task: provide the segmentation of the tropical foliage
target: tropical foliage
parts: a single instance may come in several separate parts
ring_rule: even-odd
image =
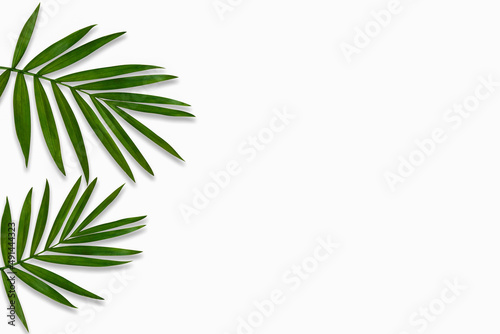
[[[125,264],[131,261],[116,261],[108,258],[135,255],[140,251],[99,246],[95,246],[95,242],[116,238],[136,231],[146,226],[134,224],[146,218],[145,216],[128,218],[97,225],[93,224],[96,220],[118,196],[123,186],[114,191],[82,220],[82,215],[92,196],[97,180],[92,181],[78,198],[78,194],[81,184],[81,177],[69,192],[52,224],[48,223],[50,204],[50,187],[47,181],[36,219],[32,221],[32,188],[28,193],[21,210],[18,224],[14,224],[8,199],[1,219],[0,230],[0,250],[4,266],[0,268],[3,283],[9,301],[22,324],[28,330],[26,318],[18,293],[18,280],[42,295],[66,306],[74,308],[75,306],[57,290],[65,290],[74,294],[98,300],[102,298],[59,275],[43,267],[43,263],[49,263],[70,266],[99,267],[108,267]]]
[[[147,65],[121,65],[88,70],[54,78],[49,76],[82,60],[121,36],[124,32],[117,33],[98,38],[80,46],[75,47],[95,26],[89,26],[77,31],[58,41],[44,50],[22,67],[18,67],[27,49],[34,31],[40,7],[39,5],[26,23],[20,34],[15,50],[11,67],[0,66],[0,98],[13,75],[15,77],[13,103],[15,129],[25,160],[27,167],[30,153],[32,119],[29,87],[32,83],[35,99],[34,104],[47,148],[58,169],[65,174],[59,134],[55,119],[54,110],[58,109],[63,123],[79,161],[87,182],[90,174],[89,161],[82,133],[74,111],[64,91],[71,97],[99,140],[114,160],[133,181],[134,175],[117,142],[123,146],[142,168],[153,175],[152,169],[141,152],[125,130],[118,119],[127,122],[140,133],[175,157],[182,160],[181,156],[163,139],[134,117],[131,112],[155,114],[173,117],[194,117],[191,113],[181,110],[190,105],[179,101],[163,97],[128,92],[123,89],[153,84],[174,79],[176,76],[161,74],[129,75],[129,74],[161,69],[160,67]],[[51,105],[47,89],[43,86],[42,82],[50,83],[50,92],[55,99],[57,105]],[[117,141],[112,137],[111,133],[116,137]]]

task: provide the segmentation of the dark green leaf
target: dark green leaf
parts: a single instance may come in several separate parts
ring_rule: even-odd
[[[1,97],[8,83],[10,78],[11,72],[10,70],[5,70],[0,77],[0,97]]]
[[[61,241],[65,239],[73,229],[80,217],[89,200],[96,185],[98,179],[94,179],[94,180],[87,188],[76,205],[71,214],[62,233],[60,240]]]
[[[76,235],[79,236],[86,235],[95,233],[110,230],[116,228],[122,227],[142,220],[146,218],[148,216],[140,216],[142,217],[137,217],[124,219],[113,222],[108,223],[99,225],[82,231]]]
[[[51,106],[46,93],[38,77],[34,77],[34,88],[36,104],[41,128],[46,144],[53,159],[60,171],[65,175],[64,163],[63,163],[59,138],[58,132]]]
[[[112,193],[96,208],[92,211],[76,229],[72,236],[74,236],[80,232],[80,231],[86,227],[98,217],[116,198],[120,193],[124,186],[123,184],[122,186],[117,189]]]
[[[86,235],[77,237],[62,241],[63,244],[71,244],[86,243],[99,241],[114,238],[128,234],[136,231],[145,227],[145,225],[130,228],[99,233]]]
[[[143,103],[158,104],[173,105],[186,106],[190,106],[190,105],[179,101],[167,98],[149,95],[130,93],[110,92],[108,93],[99,93],[93,94],[94,97],[102,99],[118,101],[127,102]]]
[[[141,253],[140,251],[130,250],[117,248],[94,246],[67,246],[63,247],[58,247],[51,250],[53,252],[67,254],[81,255],[102,256],[126,256],[135,255]]]
[[[104,105],[92,96],[92,101],[100,114],[108,126],[118,139],[131,155],[146,171],[152,175],[154,174],[150,166],[136,145],[127,133],[116,119]]]
[[[21,321],[26,330],[29,332],[29,330],[23,309],[21,304],[15,291],[15,287],[13,290],[11,287],[12,283],[10,282],[8,277],[4,271],[1,271],[2,278],[6,293],[7,293],[8,298],[11,305],[14,305],[15,311],[17,315]]]
[[[50,46],[38,55],[28,63],[24,69],[24,71],[29,71],[45,63],[50,61],[65,52],[83,38],[95,25],[93,25],[77,31],[64,38]]]
[[[96,115],[93,110],[83,98],[79,94],[76,90],[72,90],[73,95],[83,113],[89,124],[101,142],[113,158],[117,163],[135,183],[135,180],[132,172],[128,164],[120,150],[110,135]]]
[[[82,296],[90,298],[99,300],[103,300],[103,298],[98,296],[62,277],[61,276],[43,268],[27,263],[23,263],[22,266],[27,270],[33,274],[46,281],[54,285],[71,292]]]
[[[173,79],[178,78],[170,75],[150,75],[148,76],[138,76],[122,78],[99,81],[85,84],[74,87],[80,90],[111,90],[128,88],[135,87],[152,84]]]
[[[19,222],[17,241],[17,248],[16,253],[17,257],[17,261],[21,261],[23,255],[25,250],[29,232],[31,219],[32,202],[32,198],[33,188],[32,188],[27,195],[24,203],[22,209]]]
[[[63,120],[69,136],[81,166],[87,182],[89,181],[89,167],[88,158],[83,137],[77,120],[74,113],[71,108],[66,98],[56,83],[52,81],[52,87],[54,94],[56,100]]]
[[[31,133],[31,119],[29,95],[25,77],[22,73],[18,73],[15,84],[13,104],[14,108],[14,119],[17,136],[23,152],[26,166],[28,165],[30,151]]]
[[[101,79],[106,78],[133,73],[155,69],[158,69],[162,67],[144,65],[121,65],[117,66],[95,69],[89,70],[76,73],[61,77],[57,79],[57,81],[64,82],[73,82],[93,80]]]
[[[2,218],[0,228],[0,249],[2,254],[2,258],[5,266],[9,266],[10,262],[9,260],[10,256],[9,247],[9,229],[12,228],[12,223],[11,212],[9,202],[7,198]],[[10,235],[11,236],[14,234]]]
[[[17,277],[29,286],[40,293],[46,296],[55,301],[72,308],[77,308],[70,303],[67,299],[49,285],[32,275],[19,269],[15,269],[15,273]]]
[[[36,223],[36,225],[32,242],[30,256],[33,256],[36,252],[41,240],[44,233],[47,221],[49,211],[50,197],[50,186],[47,180],[41,204]]]
[[[40,4],[28,20],[24,26],[22,30],[16,46],[14,55],[13,60],[12,67],[15,68],[19,63],[26,51],[32,36],[36,23],[40,7]]]
[[[37,73],[40,75],[44,75],[61,70],[62,69],[75,63],[88,56],[110,42],[124,34],[124,32],[120,32],[122,33],[117,33],[106,36],[100,38],[85,44],[67,53],[53,61],[43,68]]]
[[[46,243],[45,249],[49,248],[59,232],[60,231],[77,195],[81,182],[81,176],[72,188],[65,200],[55,220]]]
[[[120,107],[141,112],[156,114],[167,116],[180,117],[194,117],[194,115],[190,113],[179,110],[171,109],[155,106],[150,105],[140,104],[125,102],[116,102],[108,102],[108,104],[112,104]]]
[[[111,104],[110,107],[121,117],[140,132],[149,139],[169,153],[179,159],[184,161],[182,157],[177,153],[173,147],[151,130],[139,121],[121,109]]]
[[[75,266],[98,267],[107,267],[126,264],[132,261],[122,261],[106,260],[98,259],[83,257],[70,256],[50,255],[41,255],[36,257],[36,259],[41,261],[58,264]]]

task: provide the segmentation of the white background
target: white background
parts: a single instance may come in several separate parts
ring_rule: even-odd
[[[254,302],[268,298],[276,288],[286,293],[286,299],[259,327],[243,333],[437,333],[495,333],[500,329],[499,210],[500,169],[499,86],[457,129],[442,119],[450,107],[473,95],[482,75],[500,81],[500,52],[498,6],[494,1],[402,0],[399,14],[349,63],[341,50],[342,43],[353,43],[357,27],[362,29],[373,20],[370,11],[387,8],[389,1],[339,1],[233,0],[232,10],[220,16],[212,1],[158,1],[46,0],[34,38],[22,64],[55,41],[84,26],[100,23],[86,40],[126,29],[128,35],[76,66],[71,71],[128,63],[143,63],[164,66],[167,73],[179,76],[178,81],[148,88],[148,92],[189,102],[197,118],[193,121],[177,121],[145,115],[137,116],[171,143],[188,162],[179,163],[137,135],[133,135],[157,175],[150,178],[128,155],[138,183],[129,181],[101,147],[87,125],[82,127],[89,141],[92,177],[101,178],[92,205],[125,182],[126,190],[100,222],[123,217],[148,214],[146,230],[108,244],[145,251],[128,267],[109,269],[66,269],[49,265],[97,294],[114,286],[111,297],[98,312],[80,297],[68,296],[81,310],[68,310],[18,285],[32,333],[174,333],[237,334],[238,317],[246,318],[255,310]],[[46,177],[51,182],[53,203],[58,205],[80,174],[66,134],[61,133],[69,176],[62,177],[50,159],[35,117],[30,166],[26,171],[15,135],[12,116],[12,81],[0,101],[2,156],[0,196],[9,196],[14,216],[18,217],[26,192],[35,186],[35,205],[39,205]],[[37,0],[4,2],[0,24],[0,64],[9,66],[14,49],[12,40],[36,6]],[[398,168],[400,156],[407,158],[417,149],[415,141],[429,138],[436,127],[446,130],[447,139],[393,192],[383,175]],[[233,159],[239,163],[242,171],[188,223],[179,210],[184,205],[191,205],[196,193],[211,182],[210,173],[224,170]],[[282,279],[289,269],[313,254],[318,239],[330,237],[341,245],[296,291]],[[439,299],[447,281],[455,279],[467,288],[423,331],[409,322],[410,316]],[[237,149],[269,126],[276,108],[293,114],[295,118],[249,162]],[[131,279],[120,285],[113,277],[124,269]],[[21,333],[2,324],[1,333]],[[56,212],[55,204],[51,211],[52,221]]]

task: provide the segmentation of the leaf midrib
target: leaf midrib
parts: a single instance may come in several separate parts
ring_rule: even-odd
[[[50,247],[46,248],[40,252],[31,256],[20,261],[15,262],[12,266],[13,267],[19,265],[32,259],[35,259],[40,255],[46,252],[50,252],[51,250],[64,243],[67,239],[65,239]],[[11,268],[10,264],[9,266],[5,266],[0,268],[0,271],[3,272],[7,269]]]
[[[72,90],[74,90],[85,94],[89,96],[90,96],[94,95],[82,90],[74,87],[64,83],[56,79],[49,78],[39,74],[26,71],[15,68],[9,67],[0,66],[0,69],[7,70],[9,70],[13,72],[20,73],[26,75],[32,76],[38,78],[64,86]]]

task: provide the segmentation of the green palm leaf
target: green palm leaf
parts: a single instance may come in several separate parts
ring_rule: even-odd
[[[99,232],[106,231],[121,227],[135,223],[142,220],[146,218],[146,216],[140,216],[142,217],[137,217],[124,219],[109,223],[103,224],[90,228],[84,230],[78,233],[75,233],[75,236],[78,236],[91,234]]]
[[[15,314],[18,316],[26,330],[29,332],[29,328],[26,319],[22,306],[18,298],[17,291],[16,293],[15,288],[4,271],[1,271],[2,281],[7,295],[9,300],[10,305],[13,305],[15,308]]]
[[[95,187],[97,183],[97,179],[94,180],[87,188],[84,192],[80,199],[77,203],[70,216],[62,233],[60,241],[64,241],[74,227],[79,219],[90,198]]]
[[[126,264],[131,261],[123,261],[105,260],[92,258],[72,256],[47,255],[41,255],[36,259],[38,260],[50,263],[66,265],[78,266],[89,267],[108,267]]]
[[[116,106],[116,105],[112,103],[108,105],[123,119],[135,128],[140,132],[146,137],[169,153],[174,156],[183,161],[183,158],[176,152],[174,148],[163,139],[135,118]]]
[[[17,257],[17,261],[20,261],[22,258],[26,247],[30,225],[31,217],[32,198],[33,188],[32,188],[27,195],[24,203],[22,208],[21,215],[19,221],[17,243],[17,247],[16,251]]]
[[[160,107],[149,105],[133,103],[125,102],[121,102],[107,101],[107,105],[114,105],[123,108],[136,111],[147,113],[158,114],[166,116],[179,117],[193,117],[195,116],[185,111],[171,109]]]
[[[77,196],[81,183],[81,178],[79,178],[67,196],[57,216],[56,217],[48,238],[45,248],[45,250],[49,249],[56,237],[59,233],[66,219]]]
[[[0,224],[0,250],[4,265],[0,270],[4,287],[10,302],[16,305],[15,312],[25,327],[28,328],[24,313],[18,298],[17,290],[12,286],[9,276],[17,278],[30,288],[44,296],[68,307],[76,307],[57,289],[62,289],[81,296],[101,300],[102,298],[52,271],[30,262],[37,261],[69,266],[102,267],[108,267],[126,264],[131,261],[119,261],[96,257],[114,257],[132,256],[140,253],[140,251],[94,245],[90,246],[86,244],[104,240],[113,239],[142,229],[145,225],[136,226],[115,230],[119,227],[132,224],[146,217],[128,218],[113,222],[101,224],[85,229],[89,225],[95,222],[98,218],[118,196],[124,186],[117,189],[108,196],[79,223],[81,217],[84,210],[88,205],[97,183],[97,179],[92,182],[79,197],[78,192],[81,185],[81,177],[70,190],[57,214],[51,228],[49,223],[50,201],[50,184],[46,182],[32,237],[29,241],[32,207],[32,198],[33,188],[29,191],[22,206],[19,223],[17,225],[12,222],[11,208],[7,199]],[[42,237],[48,232],[47,244],[42,251],[38,250]],[[31,251],[24,257],[24,251],[28,242],[31,242]],[[59,241],[53,246],[54,240],[61,233]],[[17,242],[17,256],[14,256],[14,246]],[[72,235],[73,228],[81,234]],[[63,254],[61,255],[51,255],[50,253]],[[18,230],[17,236],[12,232]]]
[[[0,97],[1,97],[9,81],[11,72],[10,70],[5,70],[0,77]]]
[[[90,42],[81,46],[76,49],[71,51],[57,59],[43,68],[38,72],[38,75],[45,75],[54,72],[58,71],[71,65],[83,59],[115,39],[126,33],[122,32],[105,36]]]
[[[38,77],[34,77],[34,88],[36,104],[38,112],[41,129],[50,153],[52,156],[54,161],[61,172],[65,175],[64,165],[62,159],[61,150],[57,127],[55,121],[50,103],[46,93]]]
[[[112,92],[110,93],[98,93],[94,94],[94,97],[101,99],[116,101],[129,102],[141,103],[158,104],[170,105],[189,106],[188,104],[175,100],[167,98],[161,97],[142,94],[128,93]]]
[[[135,180],[132,172],[125,158],[116,144],[104,126],[88,103],[84,100],[76,90],[72,90],[73,95],[89,124],[98,138],[116,162],[125,172],[132,180]]]
[[[135,255],[141,253],[140,251],[130,250],[117,248],[94,246],[66,246],[62,247],[59,247],[52,249],[52,252],[67,254],[81,255],[102,256],[126,256]]]
[[[63,82],[72,82],[87,81],[108,78],[117,76],[127,74],[150,70],[158,69],[162,68],[157,66],[143,65],[120,65],[116,66],[103,68],[84,71],[68,75],[57,79],[58,81]]]
[[[36,222],[34,234],[31,249],[30,256],[34,256],[36,252],[41,240],[46,227],[48,217],[50,200],[50,187],[48,181],[46,183],[45,189],[39,211],[38,217]]]
[[[77,308],[68,301],[68,300],[53,288],[39,279],[34,276],[19,269],[16,269],[14,273],[18,278],[24,282],[29,286],[35,290],[55,301],[67,306],[74,308]]]
[[[100,114],[102,118],[118,139],[127,150],[142,167],[148,172],[152,175],[155,175],[149,164],[144,157],[133,141],[120,124],[107,108],[100,102],[96,98],[92,97],[92,101],[94,105]]]
[[[14,90],[14,119],[17,136],[25,158],[26,167],[28,165],[29,159],[31,140],[31,115],[29,93],[25,77],[22,73],[18,73]]]
[[[28,47],[34,31],[40,7],[37,8],[22,30],[14,54],[12,67],[0,66],[0,70],[5,70],[0,75],[0,98],[8,85],[11,73],[15,72],[17,76],[15,84],[13,100],[15,129],[27,166],[29,162],[31,139],[31,114],[29,93],[26,77],[33,77],[35,102],[43,137],[51,157],[61,173],[66,174],[61,151],[60,135],[54,113],[58,109],[65,128],[88,184],[90,180],[90,166],[81,128],[75,113],[81,112],[95,134],[108,153],[129,178],[135,180],[131,169],[117,142],[121,144],[146,172],[153,174],[152,169],[143,155],[122,126],[123,118],[121,114],[118,120],[114,114],[118,114],[114,106],[140,112],[179,117],[194,117],[191,113],[176,108],[189,106],[188,104],[168,98],[130,92],[115,92],[115,90],[144,86],[176,79],[176,76],[163,74],[129,75],[136,73],[162,69],[161,67],[149,65],[117,65],[81,71],[54,78],[47,76],[53,73],[69,67],[93,54],[124,34],[124,32],[107,35],[78,46],[83,38],[93,29],[94,25],[79,30],[57,41],[39,53],[22,68],[18,67]],[[171,146],[141,123],[135,122],[129,119],[125,122],[132,123],[143,134],[176,158],[182,159]],[[80,110],[73,110],[65,94],[64,89],[68,89]],[[43,87],[43,81],[50,83],[50,92]],[[56,103],[52,106],[48,95],[54,95]],[[172,108],[157,107],[157,104],[172,106]],[[37,72],[31,72],[38,67],[42,68]],[[69,83],[81,82],[75,86]],[[87,102],[90,98],[92,105]]]
[[[7,198],[4,211],[2,217],[0,225],[0,247],[2,255],[3,263],[8,266],[10,262],[9,256],[12,252],[9,252],[9,246],[10,242],[9,237],[10,233],[9,232],[10,225],[12,222],[10,206],[8,199]]]
[[[89,173],[90,175],[88,158],[82,134],[77,120],[74,113],[65,96],[59,87],[56,83],[52,82],[52,87],[56,101],[58,106],[64,123],[78,159],[79,161],[86,179],[89,180]]]
[[[74,45],[84,37],[96,25],[93,25],[77,31],[50,46],[33,59],[25,66],[24,71],[29,71],[46,63],[60,55],[66,51]]]
[[[12,66],[14,69],[18,65],[25,53],[27,49],[33,33],[38,16],[40,8],[39,4],[36,9],[26,23],[22,30],[16,46],[13,59]]]
[[[75,87],[76,89],[85,90],[114,90],[135,87],[147,85],[170,80],[177,78],[178,77],[167,75],[151,75],[149,76],[139,76],[124,78],[113,79],[98,81],[91,83],[80,85]]]
[[[73,236],[89,225],[91,223],[114,201],[117,198],[124,186],[125,185],[122,185],[112,193],[93,211],[89,214],[75,230],[75,232],[71,235]]]
[[[103,298],[98,296],[91,292],[77,285],[61,276],[43,268],[30,264],[26,263],[22,263],[21,266],[28,271],[46,281],[56,286],[79,295],[90,298],[99,300],[103,300]]]
[[[61,242],[61,243],[66,244],[78,244],[94,242],[114,238],[128,234],[136,231],[146,226],[144,225],[139,226],[125,229],[124,229],[92,234],[71,238]]]

